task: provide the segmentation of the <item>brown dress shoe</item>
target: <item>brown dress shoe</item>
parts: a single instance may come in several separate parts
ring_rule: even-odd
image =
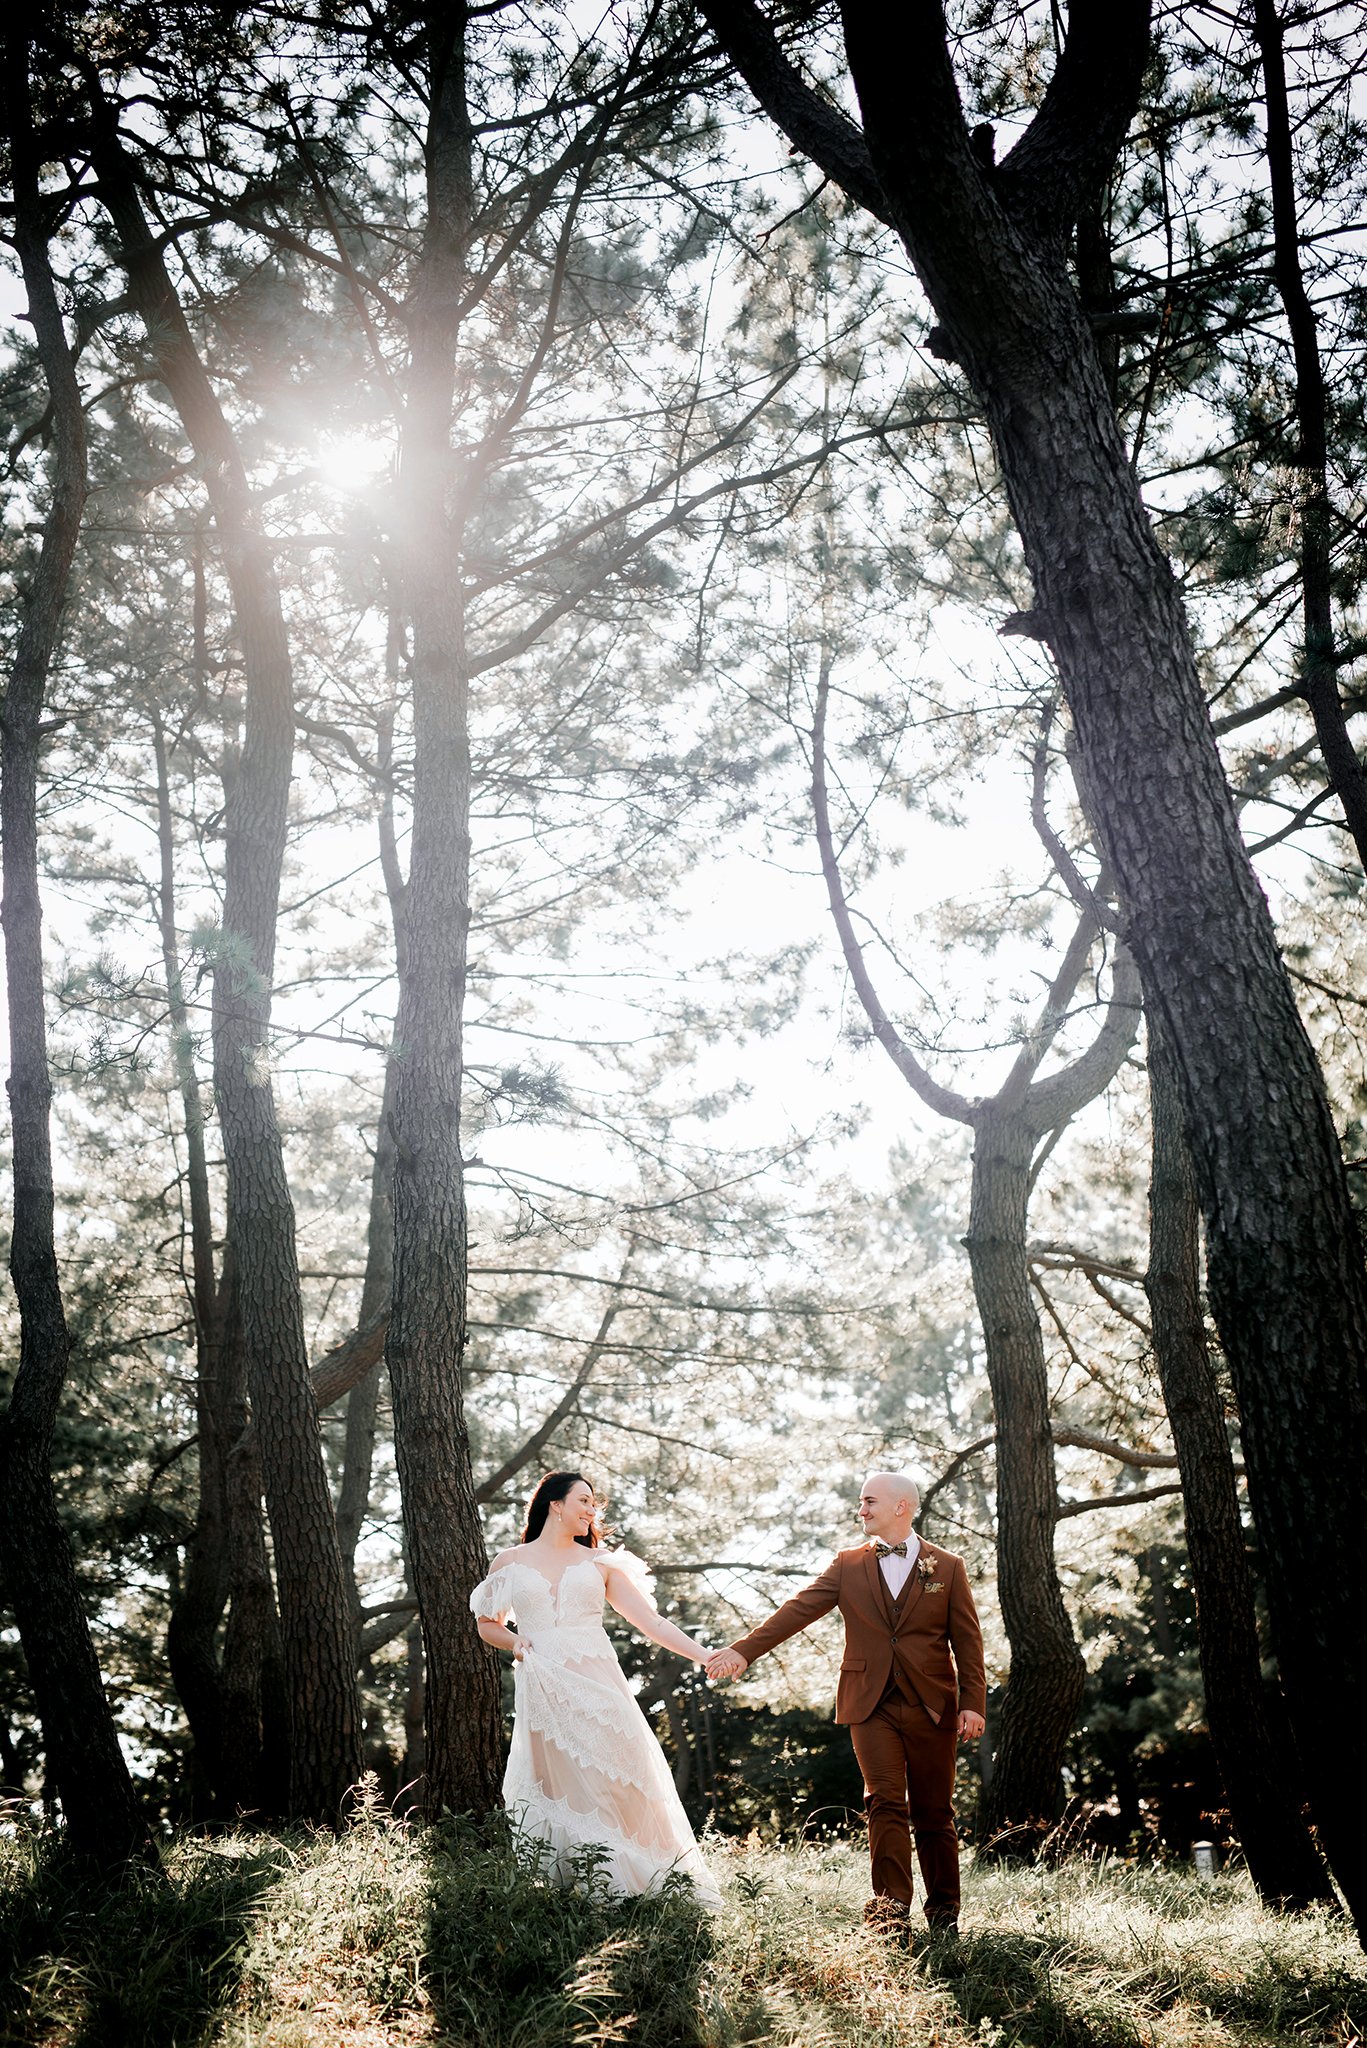
[[[863,1910],[864,1920],[868,1925],[893,1929],[903,1929],[907,1926],[911,1903],[880,1894],[867,1901]]]

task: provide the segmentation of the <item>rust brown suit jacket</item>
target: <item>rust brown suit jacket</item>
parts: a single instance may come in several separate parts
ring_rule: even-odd
[[[840,1552],[822,1574],[732,1647],[750,1663],[838,1605],[845,1625],[845,1642],[836,1701],[836,1722],[846,1725],[872,1716],[895,1669],[936,1722],[956,1707],[982,1715],[986,1696],[981,1630],[961,1558],[923,1540],[917,1563],[898,1603],[893,1602],[871,1543]]]

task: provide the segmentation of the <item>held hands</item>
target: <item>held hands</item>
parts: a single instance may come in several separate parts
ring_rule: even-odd
[[[705,1666],[707,1677],[713,1681],[727,1680],[740,1677],[748,1667],[747,1660],[734,1650],[728,1649],[714,1652],[709,1656]]]
[[[983,1733],[985,1725],[984,1717],[976,1713],[965,1710],[958,1715],[958,1735],[961,1739],[972,1740],[979,1738]]]

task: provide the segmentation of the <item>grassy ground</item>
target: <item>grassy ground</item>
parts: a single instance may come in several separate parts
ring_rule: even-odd
[[[519,1864],[499,1832],[449,1828],[418,1839],[375,1813],[361,1816],[342,1840],[231,1835],[180,1840],[159,1877],[141,1876],[116,1891],[80,1885],[41,1840],[0,1841],[0,2044],[71,2048],[531,2048],[1107,2048],[1225,2048],[1225,2044],[1353,2044],[1367,2034],[1367,1962],[1348,1931],[1318,1916],[1285,1922],[1262,1912],[1238,1876],[1205,1885],[1186,1873],[1077,1864],[1060,1872],[968,1873],[962,1943],[897,1945],[862,1928],[864,1874],[857,1846],[780,1850],[716,1844],[708,1851],[728,1893],[725,1914],[709,1923],[682,1897],[613,1905],[588,1869],[572,1892],[545,1884]]]

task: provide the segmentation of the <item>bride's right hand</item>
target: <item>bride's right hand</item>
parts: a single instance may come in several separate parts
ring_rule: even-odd
[[[732,1679],[741,1676],[748,1667],[747,1661],[735,1649],[723,1649],[713,1653],[706,1667],[707,1677],[714,1682]]]
[[[520,1663],[533,1646],[530,1639],[520,1634],[515,1634],[512,1638],[511,1646],[514,1663]]]

